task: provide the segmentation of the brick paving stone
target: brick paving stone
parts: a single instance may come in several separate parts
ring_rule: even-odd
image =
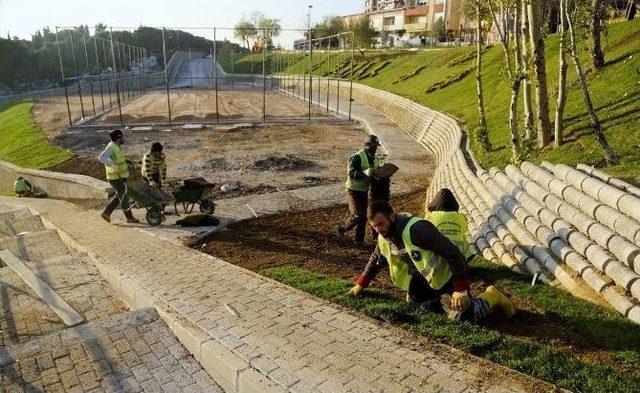
[[[507,391],[554,390],[552,386],[468,355],[444,345],[431,345],[414,351],[409,345],[412,336],[407,335],[407,340],[397,340],[398,331],[378,324],[367,318],[356,316],[332,304],[217,259],[150,234],[134,226],[117,226],[104,223],[96,212],[81,210],[65,202],[48,200],[28,200],[29,205],[68,234],[76,242],[91,250],[92,255],[116,275],[122,275],[156,298],[159,306],[173,308],[190,322],[202,327],[215,341],[234,353],[250,353],[254,350],[275,363],[263,370],[287,372],[294,379],[299,379],[289,390],[307,391],[329,380],[340,383],[344,391],[369,391],[372,387],[367,375],[374,369],[378,371],[375,388],[379,390],[394,389],[404,381],[414,391],[429,391],[442,388],[456,371],[464,370],[464,377],[451,382],[457,387],[480,386],[484,391],[493,388]],[[149,367],[151,373],[164,389],[170,391],[179,387],[170,374],[180,365],[168,349],[175,339],[168,331],[155,341],[138,332],[152,352],[139,358],[142,363],[147,355],[155,355],[161,368],[168,368],[168,372]],[[425,368],[432,374],[427,379],[412,372],[404,373],[394,370],[400,364],[410,365],[407,369]],[[253,322],[263,317],[271,321],[267,328]],[[231,315],[224,304],[232,304],[240,316]],[[487,378],[487,371],[492,371],[495,377]],[[179,261],[179,263],[158,263],[158,261]],[[380,385],[381,381],[391,381],[391,385]],[[198,301],[203,302],[207,308],[199,307]],[[183,387],[192,385],[181,380]],[[115,244],[112,238],[121,239]],[[334,361],[324,361],[325,356]]]
[[[156,392],[168,385],[172,391],[199,391],[222,392],[219,387],[190,356],[185,350],[179,351],[176,346],[181,346],[153,309],[142,309],[117,316],[109,320],[79,326],[31,340],[23,344],[10,345],[6,350],[8,364],[3,366],[0,391],[12,391],[83,392],[87,391],[108,392],[139,392],[143,390]],[[171,355],[169,350],[165,348],[170,367],[166,366],[156,358],[152,352],[140,356],[133,350],[135,342],[145,342],[143,335],[137,328],[147,326],[152,329],[141,331],[150,332],[163,337],[163,342],[181,357],[179,362]],[[100,355],[100,343],[112,344],[113,348],[110,353]],[[116,346],[130,349],[122,355],[116,350]],[[129,367],[127,358],[135,359],[135,366]],[[158,376],[164,377],[162,383],[158,383]]]

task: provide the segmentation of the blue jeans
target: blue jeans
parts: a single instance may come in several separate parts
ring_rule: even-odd
[[[108,180],[109,184],[115,189],[116,193],[108,203],[103,212],[109,215],[120,205],[126,217],[129,218],[134,217],[129,209],[129,200],[128,196],[126,192],[126,181],[125,177],[120,179],[112,180]]]

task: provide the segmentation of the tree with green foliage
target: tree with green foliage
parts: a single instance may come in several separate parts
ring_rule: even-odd
[[[486,151],[491,150],[491,145],[488,136],[488,132],[484,102],[484,96],[482,80],[482,54],[485,28],[482,23],[490,17],[487,9],[484,5],[484,2],[480,0],[471,0],[465,3],[463,11],[467,19],[471,21],[476,20],[476,72],[475,76],[476,82],[476,92],[479,120],[479,125],[475,131],[474,136],[476,140],[482,147]]]
[[[364,58],[364,50],[371,48],[375,44],[379,34],[372,26],[368,16],[363,16],[359,18],[348,27],[353,34],[352,38],[348,38],[349,44],[354,46]]]
[[[250,20],[243,19],[235,25],[234,30],[234,37],[238,39],[242,42],[246,44],[247,49],[251,49],[250,43],[249,41],[257,36],[257,30],[255,25]]]
[[[581,62],[579,58],[576,40],[576,35],[574,27],[573,20],[575,13],[575,6],[573,14],[569,8],[569,0],[560,0],[565,1],[564,8],[568,29],[570,41],[570,53],[578,76],[578,80],[582,91],[584,102],[588,112],[592,129],[596,135],[596,139],[603,149],[604,156],[608,163],[615,164],[619,163],[617,157],[609,145],[605,137],[597,114],[593,106],[590,92],[587,85],[585,74],[583,70]]]
[[[440,16],[434,23],[433,29],[431,33],[433,39],[437,42],[443,42],[447,40],[447,32],[446,25],[444,19]]]
[[[549,114],[548,92],[546,72],[545,49],[545,44],[544,37],[541,30],[542,20],[539,5],[537,0],[526,0],[527,4],[527,15],[529,26],[529,38],[531,47],[535,78],[535,101],[537,109],[536,119],[538,146],[541,148],[547,145],[551,142],[551,134]]]
[[[254,17],[254,23],[256,28],[258,32],[258,35],[261,40],[261,46],[268,48],[273,48],[273,38],[279,36],[282,30],[279,19],[275,18],[270,18],[261,13],[256,13]]]

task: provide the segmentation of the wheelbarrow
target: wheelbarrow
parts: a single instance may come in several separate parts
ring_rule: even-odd
[[[197,204],[201,213],[208,214],[214,214],[216,204],[213,199],[208,196],[216,184],[207,181],[203,178],[199,177],[200,178],[192,178],[183,180],[183,184],[172,191],[174,207],[176,214],[178,214],[177,204],[181,202],[184,213],[188,214],[192,213]]]
[[[160,225],[165,219],[164,212],[164,207],[174,201],[173,195],[151,186],[142,180],[133,179],[126,183],[128,197],[133,201],[129,209],[140,208],[146,209],[146,220],[149,225],[154,226]]]

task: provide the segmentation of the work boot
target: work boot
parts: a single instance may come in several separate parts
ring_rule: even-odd
[[[501,309],[504,314],[508,317],[512,317],[516,312],[516,308],[514,304],[507,296],[502,293],[494,286],[489,286],[479,297],[487,301],[493,310],[497,308]]]
[[[140,221],[134,217],[132,216],[130,217],[126,217],[126,222],[129,223],[139,223]]]
[[[105,212],[101,213],[101,215],[102,219],[109,223],[111,222],[110,217],[110,215],[108,213]]]
[[[334,230],[336,236],[340,238],[344,236],[344,231],[341,226],[336,226]]]

